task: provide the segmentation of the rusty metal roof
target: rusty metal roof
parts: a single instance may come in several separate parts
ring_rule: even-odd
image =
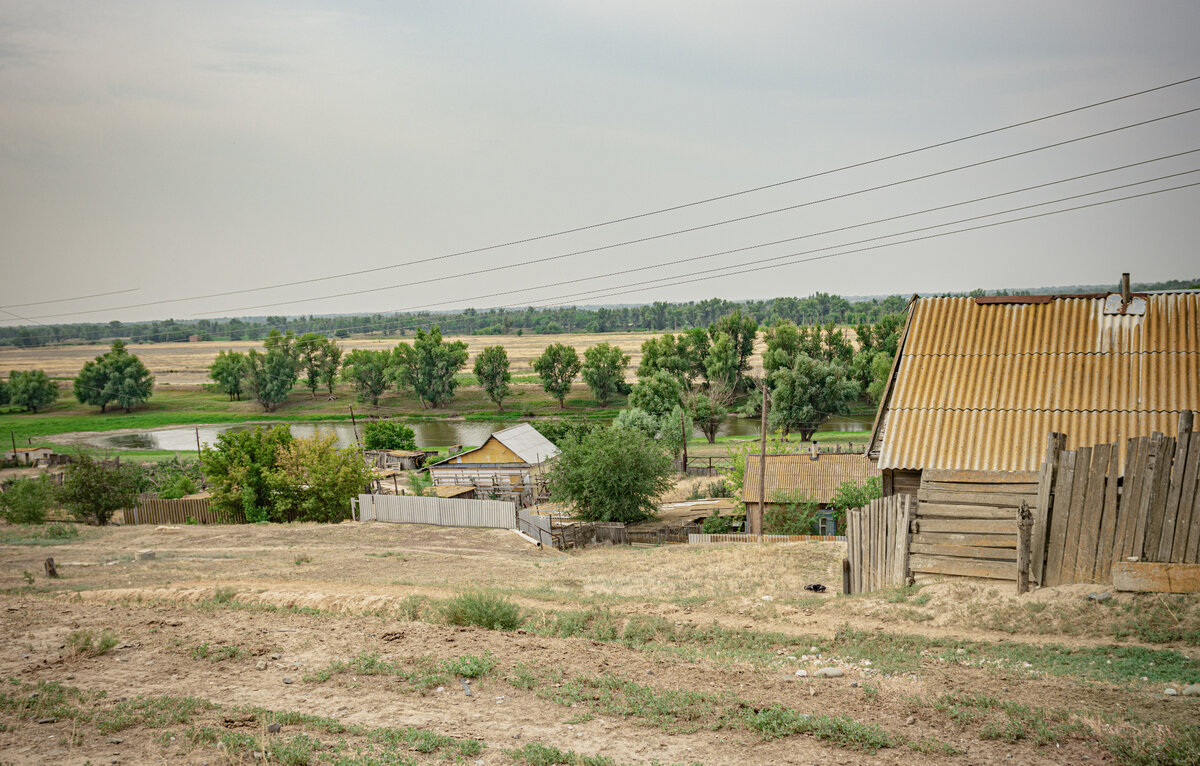
[[[1105,313],[1105,296],[1059,296],[1032,303],[1003,303],[965,298],[933,298],[914,301],[891,386],[879,414],[871,447],[883,469],[1037,470],[1049,430],[1067,433],[1069,449],[1162,431],[1174,432],[1181,410],[1200,410],[1200,292],[1189,292],[1138,294],[1147,301],[1144,315]]]
[[[771,502],[777,491],[797,492],[821,503],[829,503],[839,486],[846,481],[862,482],[871,477],[880,475],[877,466],[863,454],[833,453],[820,453],[817,459],[812,459],[809,453],[795,454],[767,455],[766,466],[766,489],[767,501]],[[760,455],[747,455],[742,497],[743,502],[759,502]]]

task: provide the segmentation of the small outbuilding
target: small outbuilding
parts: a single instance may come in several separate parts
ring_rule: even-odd
[[[493,433],[480,447],[458,454],[428,467],[434,485],[475,486],[477,496],[483,498],[517,499],[529,503],[539,494],[544,482],[546,464],[559,453],[559,449],[529,424],[525,423]]]
[[[52,455],[54,454],[52,449],[48,447],[19,447],[21,448],[11,449],[4,453],[4,457],[5,461],[14,461],[22,465],[26,465],[30,466],[39,464],[41,462],[49,463]]]
[[[806,497],[818,503],[821,509],[828,509],[838,489],[844,482],[850,481],[859,484],[881,475],[875,463],[862,453],[832,453],[807,452],[798,454],[775,454],[766,456],[765,510],[780,506],[780,497],[785,494],[791,498]],[[757,509],[761,500],[759,492],[761,455],[749,455],[746,459],[746,470],[741,499],[748,509]]]

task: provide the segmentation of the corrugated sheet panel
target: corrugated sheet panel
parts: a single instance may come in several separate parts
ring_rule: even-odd
[[[768,503],[777,491],[798,492],[822,503],[829,503],[840,484],[849,480],[861,482],[880,473],[875,463],[862,454],[838,454],[822,453],[816,461],[805,453],[785,455],[767,455],[766,495]],[[760,458],[751,454],[746,461],[746,472],[743,487],[742,502],[759,502],[758,492],[760,468]]]
[[[524,423],[519,425],[493,433],[491,437],[495,438],[526,462],[532,464],[543,462],[553,457],[559,453],[559,449],[528,423]]]
[[[490,500],[472,500],[425,497],[359,494],[359,506],[363,521],[431,524],[441,526],[472,527],[487,527],[507,529],[516,528],[517,512],[515,503]]]
[[[1068,450],[1100,443],[1121,441],[1120,458],[1124,461],[1124,442],[1129,437],[1147,435],[1155,431],[1172,434],[1178,429],[1179,412],[984,411],[978,410],[931,410],[891,410],[888,415],[888,429],[881,448],[878,464],[880,469],[935,469],[1029,471],[1037,470],[1044,455],[1047,434],[1052,431],[1066,433]]]
[[[1167,352],[1110,353],[1057,353],[966,355],[904,355],[890,403],[890,409],[960,409],[1174,411],[1200,409],[1200,354]]]
[[[1105,315],[1103,298],[1074,299],[1062,298],[1039,304],[977,304],[973,298],[932,298],[922,300],[916,305],[906,349],[906,354],[965,354],[1089,353],[1162,351],[1200,353],[1200,292],[1149,294],[1145,316]]]

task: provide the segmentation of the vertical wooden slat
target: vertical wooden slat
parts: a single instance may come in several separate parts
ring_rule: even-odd
[[[1164,435],[1156,432],[1151,435],[1145,467],[1142,471],[1137,508],[1137,514],[1133,522],[1133,538],[1130,556],[1139,558],[1143,557],[1147,524],[1158,466],[1158,456],[1162,447]]]
[[[1039,478],[1032,542],[1031,558],[1032,576],[1035,582],[1042,584],[1046,545],[1051,509],[1051,500],[1061,454],[1066,442],[1066,434],[1052,432],[1047,435],[1046,453]]]
[[[1142,557],[1142,561],[1156,561],[1158,553],[1166,509],[1176,441],[1174,437],[1164,436],[1156,459],[1154,480],[1152,484],[1150,503],[1147,507],[1146,530]]]
[[[1075,572],[1079,554],[1080,531],[1081,531],[1087,480],[1090,466],[1092,447],[1081,447],[1077,452],[1071,495],[1071,504],[1062,561],[1060,579],[1062,583],[1076,582]]]
[[[1050,517],[1044,578],[1044,585],[1049,586],[1059,585],[1063,582],[1062,571],[1074,480],[1074,472],[1077,455],[1075,451],[1061,452],[1055,484],[1053,504],[1053,512]]]
[[[1118,442],[1110,445],[1110,457],[1105,484],[1104,504],[1097,547],[1097,562],[1095,572],[1095,580],[1099,582],[1110,582],[1111,566],[1114,558],[1118,508],[1118,480],[1119,470],[1118,451],[1122,445]]]
[[[902,531],[902,562],[901,569],[903,581],[906,585],[910,574],[911,536],[911,525],[916,513],[916,500],[910,494],[903,497],[905,520]]]
[[[1198,484],[1194,489],[1190,528],[1188,535],[1188,542],[1183,557],[1184,563],[1200,563],[1200,471],[1197,475]]]
[[[896,528],[897,522],[894,511],[894,503],[885,501],[882,505],[886,524],[885,549],[886,561],[885,574],[888,587],[895,585],[895,550]]]
[[[1200,535],[1200,514],[1196,510],[1196,503],[1200,490],[1197,486],[1200,475],[1200,431],[1190,435],[1190,446],[1183,475],[1176,530],[1170,561],[1174,563],[1185,563],[1188,545],[1193,529]]]
[[[1077,582],[1094,582],[1105,489],[1105,482],[1110,455],[1110,445],[1098,444],[1093,448],[1091,464],[1087,473],[1077,557],[1073,580]]]
[[[1131,445],[1133,452],[1133,463],[1127,463],[1121,502],[1121,516],[1122,534],[1119,560],[1125,560],[1134,555],[1133,550],[1135,535],[1135,527],[1138,520],[1141,492],[1145,477],[1145,471],[1150,454],[1150,437],[1138,437]]]
[[[856,534],[855,511],[851,509],[846,512],[846,527],[847,553],[850,564],[850,579],[848,593],[852,594],[857,592],[856,577],[858,566],[856,557],[857,545]]]
[[[1180,502],[1183,486],[1183,476],[1191,443],[1193,420],[1193,413],[1189,410],[1181,413],[1179,421],[1174,458],[1158,546],[1154,561],[1169,562],[1172,554],[1180,507]]]

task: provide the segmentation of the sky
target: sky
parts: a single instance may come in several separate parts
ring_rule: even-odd
[[[7,324],[632,303],[787,296],[904,294],[1115,282],[1125,270],[1138,282],[1200,276],[1200,185],[931,239],[934,234],[1199,182],[1200,171],[1062,202],[1055,200],[1200,169],[1200,152],[987,200],[969,201],[1200,148],[1200,110],[1005,160],[992,159],[1200,107],[1200,79],[1041,122],[846,170],[842,168],[1200,75],[1200,4],[1192,2],[626,2],[259,2],[0,2],[0,320]],[[716,196],[724,199],[643,216]]]

